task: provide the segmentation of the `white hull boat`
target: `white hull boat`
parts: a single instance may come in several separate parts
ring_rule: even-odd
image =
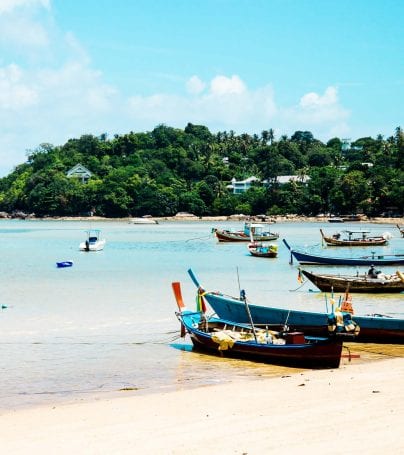
[[[80,243],[79,248],[82,251],[98,251],[103,250],[106,242],[106,240],[100,237],[100,231],[98,230],[91,230],[87,231],[87,239],[83,242]]]

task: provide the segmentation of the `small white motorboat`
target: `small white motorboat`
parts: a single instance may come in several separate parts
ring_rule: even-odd
[[[98,251],[103,250],[104,246],[105,246],[106,240],[100,237],[100,230],[89,230],[85,232],[87,233],[87,239],[83,242],[81,242],[79,247],[81,251]]]
[[[158,221],[148,217],[144,217],[136,218],[137,217],[129,219],[129,224],[143,224],[141,225],[149,224],[147,225],[154,224],[158,224]]]

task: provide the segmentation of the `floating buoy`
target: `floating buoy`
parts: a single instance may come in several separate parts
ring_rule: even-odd
[[[71,266],[73,265],[73,261],[60,261],[62,262],[57,262],[56,264],[58,268],[72,267]]]

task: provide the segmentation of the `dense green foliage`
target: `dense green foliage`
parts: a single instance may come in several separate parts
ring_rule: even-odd
[[[370,216],[385,214],[403,214],[404,198],[404,133],[398,126],[394,135],[386,139],[379,135],[376,139],[368,137],[355,140],[346,151],[340,139],[334,138],[324,144],[307,131],[297,131],[290,138],[284,136],[276,140],[272,129],[253,136],[246,134],[237,135],[232,131],[213,134],[204,126],[189,124],[182,130],[159,124],[152,132],[117,135],[111,139],[89,135],[69,140],[62,146],[43,144],[28,154],[27,162],[16,167],[14,171],[0,180],[0,211],[22,211],[40,216],[72,216],[93,212],[97,215],[115,217],[151,215],[158,216],[171,216],[182,210],[200,215],[261,214],[287,214],[315,215],[319,213],[351,213],[362,212]],[[245,194],[233,194],[227,187],[233,178],[239,180],[255,175],[267,184],[256,183]],[[66,176],[68,170],[80,162],[94,174],[86,184]],[[277,177],[282,175],[295,175],[299,177],[294,183],[278,184]],[[305,175],[311,177],[307,183],[302,182]]]

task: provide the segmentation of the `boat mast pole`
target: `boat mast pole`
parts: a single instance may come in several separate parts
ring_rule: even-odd
[[[255,328],[251,314],[247,300],[245,291],[243,288],[240,292],[240,299],[242,299],[243,300],[245,304],[246,310],[252,329],[255,341],[257,344],[257,336]]]
[[[244,301],[247,315],[249,319],[252,329],[255,341],[257,344],[257,336],[255,328],[251,314],[247,300],[245,291],[244,289],[240,289],[240,284],[238,268],[237,266],[237,273],[238,283],[240,291],[240,299]]]

